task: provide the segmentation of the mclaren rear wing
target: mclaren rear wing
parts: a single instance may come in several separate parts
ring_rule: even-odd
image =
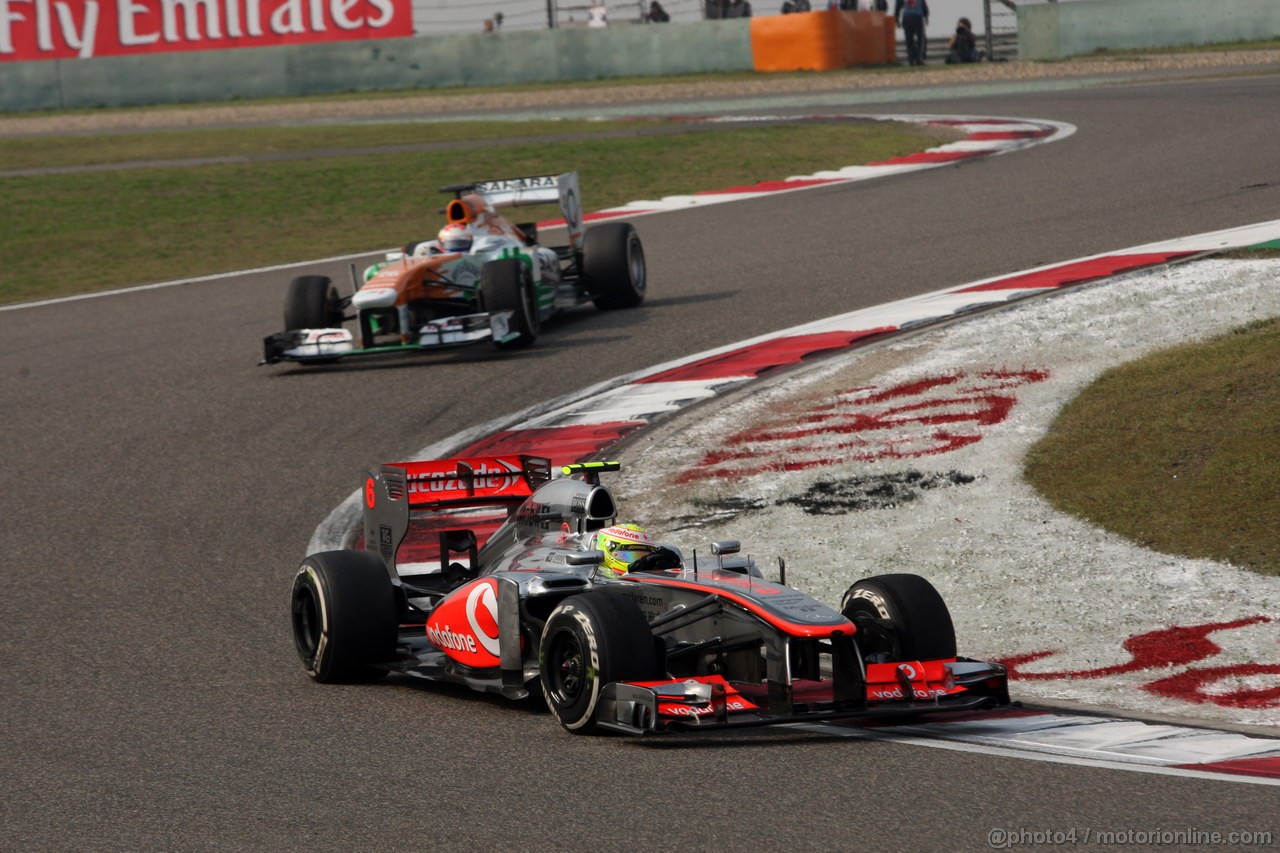
[[[377,473],[367,472],[363,489],[364,541],[366,550],[376,551],[383,559],[393,583],[397,583],[396,554],[409,528],[411,510],[443,509],[478,504],[509,504],[513,510],[540,485],[551,478],[550,460],[524,455],[513,455],[395,463],[384,464]],[[454,543],[448,545],[447,551],[456,551],[460,548]],[[451,539],[442,540],[442,553]],[[442,531],[443,538],[453,531]]]

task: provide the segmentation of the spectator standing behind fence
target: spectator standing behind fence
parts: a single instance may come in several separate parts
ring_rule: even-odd
[[[662,23],[671,21],[669,15],[657,0],[652,0],[646,18],[647,22]]]
[[[924,33],[929,14],[929,10],[927,0],[895,0],[895,18],[903,31],[910,66],[924,65]]]
[[[811,8],[809,0],[785,0],[781,8],[781,14],[801,13],[810,12]]]
[[[976,39],[972,31],[972,25],[968,18],[961,17],[958,22],[956,30],[949,42],[949,53],[946,60],[947,64],[978,62],[980,57],[977,48]]]

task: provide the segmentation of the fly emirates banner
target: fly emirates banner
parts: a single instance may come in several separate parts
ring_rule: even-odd
[[[413,36],[411,0],[0,0],[0,62],[79,58],[165,52],[207,50],[317,42]]]

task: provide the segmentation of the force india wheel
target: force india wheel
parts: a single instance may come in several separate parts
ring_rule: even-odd
[[[942,597],[926,579],[912,574],[890,574],[860,580],[849,588],[842,599],[841,612],[859,628],[855,638],[865,659],[872,662],[889,662],[952,658],[956,655],[955,633],[949,611]]]
[[[613,681],[645,680],[657,677],[657,653],[647,621],[635,603],[620,594],[588,593],[568,597],[553,610],[544,628],[539,647],[540,677],[546,704],[561,725],[571,733],[584,734],[592,732],[597,726],[600,694],[604,685]]]
[[[644,253],[640,239],[631,223],[612,222],[594,226],[586,231],[583,248],[583,277],[597,309],[608,310],[636,307],[644,301],[647,285],[647,271]]]
[[[308,674],[321,683],[373,681],[387,673],[374,665],[391,659],[395,653],[398,616],[395,596],[383,560],[372,552],[345,550],[312,554],[304,560],[294,580],[291,599],[291,620],[297,651]]]
[[[516,334],[516,338],[503,342],[495,339],[494,344],[500,349],[514,349],[527,347],[535,343],[539,330],[536,307],[533,302],[533,288],[527,268],[518,258],[507,258],[486,263],[481,272],[480,288],[484,298],[485,309],[490,312],[511,311],[508,323],[509,332]]]
[[[329,278],[321,276],[302,276],[292,280],[286,295],[284,314],[285,330],[290,330],[340,327],[343,321],[343,309],[336,289]]]

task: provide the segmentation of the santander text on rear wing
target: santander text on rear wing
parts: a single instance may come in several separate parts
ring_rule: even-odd
[[[396,463],[390,463],[383,467],[399,469],[403,472],[409,509],[413,509],[479,502],[507,501],[516,502],[526,499],[538,485],[550,479],[550,466],[548,460],[522,455],[510,455]]]

